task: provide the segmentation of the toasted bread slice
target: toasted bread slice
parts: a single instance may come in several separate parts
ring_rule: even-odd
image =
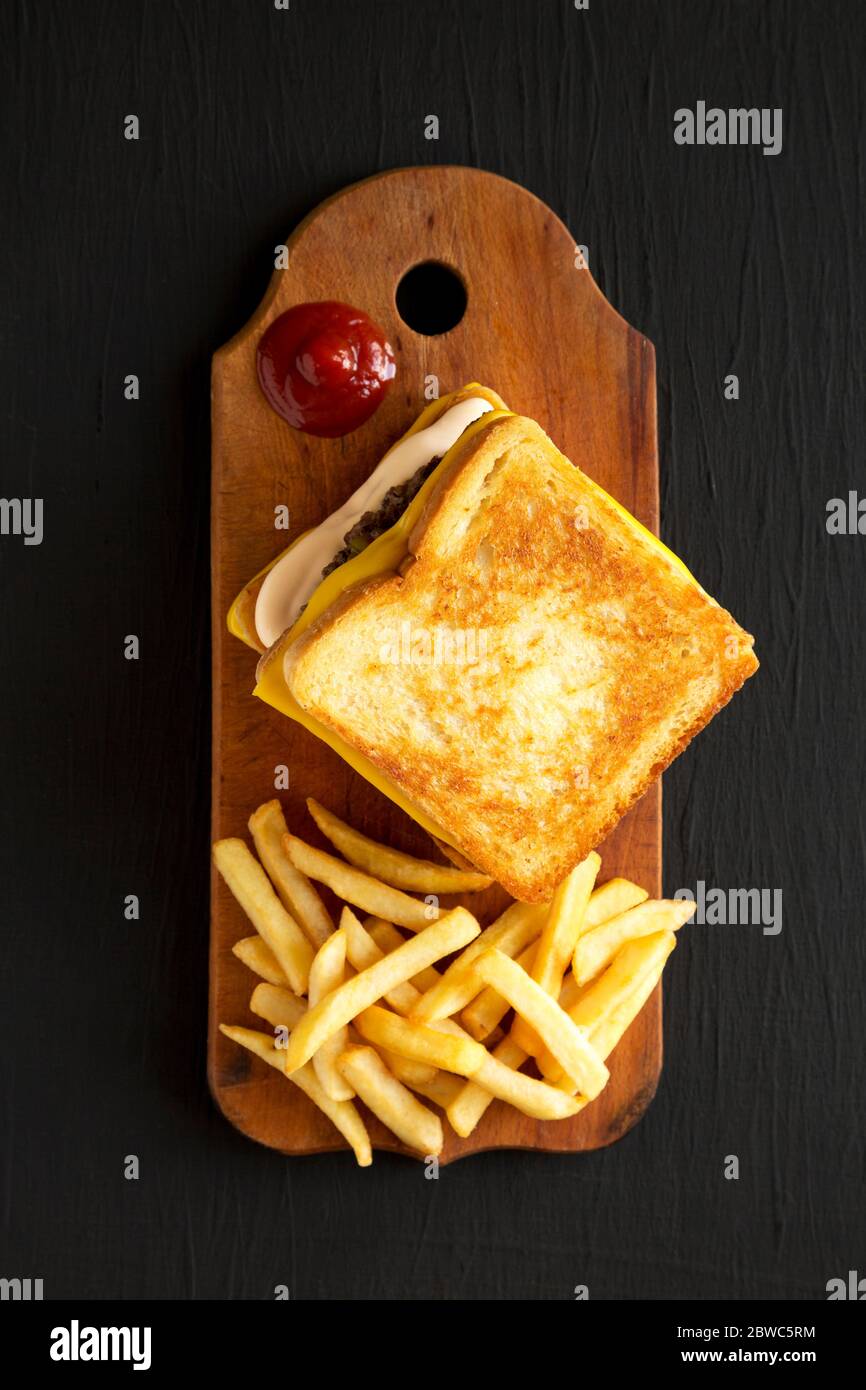
[[[305,712],[362,754],[443,830],[452,844],[517,898],[540,902],[598,844],[653,781],[757,668],[752,639],[696,582],[682,564],[559,452],[534,421],[512,415],[483,426],[450,454],[409,538],[409,553],[400,573],[389,572],[349,589],[297,638],[278,643],[287,689]]]

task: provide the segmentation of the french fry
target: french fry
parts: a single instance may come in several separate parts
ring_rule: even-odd
[[[402,1057],[382,1047],[377,1045],[376,1050],[393,1074],[412,1089],[420,1090],[423,1086],[429,1086],[439,1074],[435,1067]]]
[[[412,1090],[446,1111],[463,1088],[465,1083],[463,1078],[449,1073],[434,1070],[433,1075],[429,1080],[413,1080],[405,1070],[412,1065],[408,1060],[392,1054],[392,1060],[388,1063],[395,1076]]]
[[[372,938],[386,955],[404,943],[405,939],[394,925],[379,918],[369,918],[365,924]],[[413,985],[421,992],[433,987],[441,977],[436,968],[431,966],[420,972],[412,981]]]
[[[369,1166],[372,1162],[372,1152],[368,1134],[360,1114],[352,1103],[347,1101],[335,1102],[328,1097],[320,1085],[311,1066],[307,1065],[294,1072],[288,1079],[301,1089],[332,1122],[347,1141],[354,1153],[359,1166]],[[220,1024],[220,1032],[247,1049],[285,1076],[282,1051],[276,1048],[272,1037],[256,1030]]]
[[[385,948],[394,939],[376,929],[390,925],[371,918],[363,926],[348,907],[344,907],[340,923],[347,929],[349,958],[356,970],[366,969],[389,953]],[[414,981],[425,980],[431,970],[419,972],[413,979],[398,986],[384,997],[391,1008],[404,1017],[409,1015],[422,995]],[[393,1071],[410,1086],[415,1084],[393,1066],[393,1054],[385,1058]],[[489,1040],[491,1046],[500,1040],[501,1030],[495,1029]],[[455,1024],[458,1036],[466,1036]],[[413,1087],[423,1094],[428,1093],[420,1087]],[[442,1088],[433,1087],[431,1082],[431,1089],[441,1092]],[[403,944],[403,938],[399,938],[399,944]],[[438,980],[438,972],[432,971]],[[431,1093],[428,1098],[436,1099]]]
[[[548,915],[539,938],[532,969],[532,977],[551,997],[558,998],[565,973],[574,953],[575,945],[583,930],[585,915],[601,862],[599,855],[593,851],[571,871],[555,891]],[[528,1053],[537,1054],[541,1050],[541,1043],[524,1019],[516,1019],[512,1031],[515,1041]]]
[[[254,990],[250,1003],[250,1010],[269,1022],[274,1027],[284,1027],[290,1032],[306,1011],[306,1004],[286,988],[261,984]],[[436,1068],[398,1057],[378,1048],[389,1068],[406,1084],[413,1088],[431,1086],[438,1075]],[[342,1085],[348,1085],[341,1076]]]
[[[603,922],[628,910],[646,900],[649,896],[646,890],[624,878],[618,877],[609,880],[593,890],[585,915],[583,931],[589,931]]]
[[[481,932],[474,917],[463,908],[456,908],[395,950],[334,990],[307,1013],[292,1033],[286,1055],[286,1068],[288,1073],[305,1063],[329,1036],[398,986],[407,982],[424,967],[465,946]]]
[[[611,1053],[658,983],[668,959],[677,944],[676,932],[666,930],[649,936],[629,941],[621,950],[610,967],[586,992],[572,1011],[572,1017],[577,1024],[588,1029],[593,1044],[605,1058]]]
[[[663,973],[665,962],[661,960],[652,972],[646,975],[632,992],[594,1031],[593,1038],[601,1054],[606,1058],[612,1053],[655,989]],[[573,1094],[573,1083],[564,1077],[559,1084]]]
[[[260,806],[251,816],[248,823],[259,858],[270,878],[285,909],[298,923],[315,950],[334,932],[334,924],[317,891],[306,875],[296,868],[284,851],[282,840],[287,828],[280,802],[275,799]]]
[[[601,1018],[592,1033],[592,1044],[603,1058],[608,1058],[631,1026],[662,977],[666,956],[662,955],[651,971],[642,975],[639,983]],[[676,947],[677,939],[672,931],[661,931],[655,935],[666,938],[667,956]],[[574,1095],[574,1083],[565,1075],[556,1084],[570,1095]],[[641,937],[634,945],[653,940],[653,937]],[[584,1098],[578,1097],[581,1110],[587,1102]]]
[[[385,1048],[405,1058],[426,1063],[444,1071],[470,1077],[483,1066],[487,1056],[485,1048],[469,1038],[447,1034],[406,1019],[375,1004],[359,1015],[354,1021],[357,1030],[366,1041]]]
[[[306,992],[313,955],[312,947],[296,922],[283,907],[264,870],[242,840],[229,838],[213,844],[213,856],[216,867],[234,896],[260,935],[271,949],[286,977],[289,986],[299,995]]]
[[[608,1070],[582,1032],[549,994],[511,959],[493,948],[479,958],[476,967],[485,983],[493,986],[507,999],[518,1015],[527,1021],[541,1040],[588,1099],[595,1099],[608,1080]]]
[[[308,999],[311,1009],[344,982],[345,975],[346,955],[346,934],[344,930],[339,930],[327,938],[317,953],[310,970]],[[315,1073],[322,1087],[332,1100],[350,1100],[354,1094],[344,1076],[337,1067],[337,1060],[348,1045],[348,1027],[344,1026],[325,1040],[313,1056],[312,1062]]]
[[[573,972],[569,971],[562,984],[558,1000],[560,1006],[568,1013],[590,987],[590,984],[578,985]]]
[[[500,1044],[471,1079],[495,1097],[503,1100],[526,1115],[541,1120],[554,1120],[564,1118],[576,1112],[579,1106],[562,1107],[556,1097],[558,1088],[551,1086],[544,1081],[525,1075],[503,1061],[499,1052]]]
[[[549,1119],[559,1118],[575,1112],[571,1107],[564,1108],[554,1088],[532,1078],[513,1074],[510,1067],[500,1063],[497,1056],[488,1056],[474,1078],[491,1100],[498,1096],[534,1118]],[[340,925],[346,927],[349,959],[357,970],[366,970],[386,957],[348,907],[344,909]],[[390,1006],[401,1015],[410,1015],[420,997],[419,992],[407,980],[385,996]],[[469,1035],[452,1019],[443,1019],[429,1025],[435,1030],[465,1039]]]
[[[613,959],[627,941],[664,930],[678,930],[696,911],[696,903],[682,900],[653,900],[644,902],[589,931],[578,940],[574,955],[574,974],[579,984],[583,984],[595,978]]]
[[[358,971],[366,969],[391,952],[393,939],[398,938],[397,944],[402,945],[406,942],[391,925],[374,918],[368,918],[367,923],[362,925],[350,908],[345,905],[341,918],[341,926],[347,930],[347,953],[352,966]],[[421,971],[411,980],[398,985],[384,996],[386,1004],[402,1016],[408,1016],[421,997],[421,992],[416,982],[420,980],[427,982],[429,987],[428,975],[435,976],[434,984],[440,977],[433,967]],[[385,927],[390,927],[390,935],[381,931]]]
[[[512,956],[523,950],[541,932],[548,910],[546,905],[517,903],[512,904],[449,966],[436,985],[425,993],[411,1015],[418,1021],[426,1022],[451,1016],[466,1006],[483,989],[483,984],[473,969],[474,964],[487,948],[496,947],[506,955]]]
[[[461,1021],[471,1036],[489,1047],[501,1021],[510,1008],[508,1002],[495,990],[486,986],[481,992],[462,1012]],[[530,974],[538,942],[533,942],[515,957],[518,964]]]
[[[595,996],[594,1009],[597,1015],[594,1024],[588,1008],[582,1016],[585,1024],[592,1027],[590,1039],[603,1060],[609,1056],[654,989],[668,955],[675,945],[676,939],[673,933],[659,933],[658,937],[644,938],[634,944],[635,954],[643,956],[643,970],[636,969],[636,961],[626,959],[620,967],[628,982],[621,995],[606,986],[604,1000],[601,993]],[[457,1134],[465,1138],[472,1133],[495,1097],[481,1085],[477,1077],[465,1084],[445,1108],[448,1119]],[[494,1049],[493,1058],[516,1071],[526,1059],[526,1055],[509,1035]],[[575,1087],[558,1069],[561,1085],[572,1095]],[[587,1103],[581,1097],[569,1114],[575,1113]],[[633,950],[630,943],[623,951]],[[564,991],[570,986],[566,980]],[[539,1118],[553,1118],[548,1114]]]
[[[338,897],[364,911],[419,932],[428,927],[438,914],[438,910],[387,885],[334,857],[309,845],[291,834],[286,834],[282,842],[286,853],[296,867],[313,879],[330,887]]]
[[[260,936],[254,935],[239,939],[232,948],[233,954],[255,973],[271,984],[284,986],[288,984],[285,974],[271,950]]]
[[[491,885],[492,879],[476,871],[468,872],[457,868],[419,859],[390,848],[370,839],[341,820],[312,798],[307,798],[307,806],[319,829],[351,865],[395,888],[429,894],[456,894],[478,891]]]
[[[581,934],[587,909],[601,862],[599,855],[593,851],[571,871],[555,892],[547,918],[538,941],[532,977],[549,995],[557,996],[577,939]]]
[[[447,1117],[456,1133],[462,1137],[469,1137],[495,1097],[476,1081],[469,1080],[461,1089],[459,1093],[446,1108]],[[492,1055],[498,1061],[517,1072],[527,1059],[527,1055],[509,1034],[495,1049]]]
[[[584,923],[585,931],[645,900],[648,895],[645,890],[623,878],[615,878],[594,889],[587,908]],[[472,1037],[490,1046],[490,1039],[509,1008],[508,1003],[494,990],[488,987],[463,1011],[462,1022]],[[577,999],[580,989],[570,972],[564,980],[559,1002],[567,1010]],[[515,959],[527,972],[531,974],[536,944],[532,944]]]
[[[384,1062],[372,1048],[354,1046],[347,1049],[339,1060],[340,1068],[350,1085],[373,1113],[407,1146],[425,1155],[438,1155],[442,1150],[444,1139],[440,1118],[418,1101],[406,1087],[390,1073]]]
[[[438,895],[479,891],[491,882],[451,846],[439,845],[452,867],[400,853],[364,836],[311,798],[307,805],[319,828],[348,862],[318,850],[288,832],[278,800],[260,805],[248,821],[261,864],[241,840],[225,839],[212,846],[215,865],[258,933],[234,943],[233,953],[259,977],[249,1009],[289,1036],[278,1042],[263,1032],[220,1025],[221,1031],[294,1081],[345,1135],[361,1165],[372,1162],[370,1139],[352,1098],[357,1094],[405,1145],[425,1154],[439,1154],[443,1145],[442,1122],[417,1096],[442,1109],[457,1135],[470,1135],[495,1097],[541,1122],[573,1116],[597,1096],[610,1077],[605,1062],[655,989],[680,927],[695,911],[693,902],[650,902],[645,890],[621,877],[595,887],[601,859],[593,852],[561,883],[550,905],[514,903],[484,931],[464,908],[440,914]],[[328,887],[346,902],[337,931],[311,879]],[[528,1053],[536,1057],[543,1079],[523,1073]],[[507,1038],[500,1027],[510,1009],[515,1015]],[[443,974],[433,964],[455,956]],[[370,915],[362,926],[352,907]],[[402,890],[427,894],[427,904]]]
[[[483,1064],[471,1079],[489,1093],[492,1098],[499,1098],[533,1118],[548,1120],[562,1118],[575,1112],[571,1107],[563,1108],[554,1088],[542,1081],[520,1074],[510,1065],[503,1063],[497,1055],[488,1053]],[[443,1019],[432,1022],[428,1027],[461,1038],[468,1038],[466,1032],[453,1019]],[[521,1061],[526,1060],[526,1054],[521,1052]]]
[[[370,931],[362,924],[348,906],[344,906],[340,921],[341,928],[345,928],[347,935],[347,955],[354,969],[359,972],[367,969],[390,953],[374,941]],[[420,998],[420,992],[410,980],[401,983],[388,990],[384,997],[386,1003],[402,1016],[407,1016]]]
[[[558,998],[559,1006],[567,1013],[571,1014],[574,1007],[591,985],[578,985],[571,970],[564,980]],[[562,1070],[547,1048],[539,1044],[536,1054],[537,1064],[542,1076],[554,1085],[562,1075]]]
[[[616,1031],[619,1010],[630,1007],[630,1001],[649,976],[656,982],[676,940],[674,932],[662,931],[649,936],[637,938],[624,945],[608,968],[587,985],[577,986],[572,974],[563,988],[559,1002],[577,1026],[585,1030],[592,1044],[602,1056],[607,1056],[602,1047],[610,1021]],[[563,1082],[563,1070],[548,1051],[539,1055],[538,1064],[546,1078],[554,1085]],[[568,994],[572,994],[571,1003],[567,1002]]]
[[[260,983],[254,990],[250,1000],[250,1010],[266,1020],[274,1027],[280,1027],[291,1031],[307,1011],[306,1003],[287,988],[266,983]]]
[[[490,1049],[501,1039],[502,1031],[498,1025],[511,1006],[492,988],[486,987],[462,1013],[461,1020],[465,1028],[475,1040],[483,1042]],[[577,1002],[581,995],[589,986],[579,986],[570,971],[563,982],[558,1001],[561,1007],[567,1011]],[[527,973],[531,974],[536,944],[532,943],[515,959]]]
[[[554,1088],[528,1077],[518,1077],[516,1081],[508,1068],[500,1064],[495,1056],[488,1055],[483,1065],[475,1075],[475,1079],[484,1089],[491,1099],[498,1095],[532,1117],[550,1119],[573,1113],[571,1109],[563,1109]],[[351,911],[345,907],[341,921],[347,929],[349,958],[357,970],[367,969],[383,958],[383,953]],[[410,1015],[421,996],[408,980],[386,996],[387,1001],[394,1010],[402,1015]],[[429,1025],[436,1030],[464,1039],[469,1036],[453,1019],[441,1019]]]
[[[610,966],[589,985],[569,1012],[575,1024],[593,1034],[613,1015],[623,1002],[650,975],[655,975],[657,967],[664,964],[676,944],[676,934],[669,930],[663,930],[648,936],[632,939],[623,946]]]
[[[464,1137],[471,1133],[492,1100],[499,1098],[533,1118],[546,1121],[566,1118],[580,1110],[580,1102],[571,1097],[572,1105],[563,1107],[556,1098],[558,1089],[561,1096],[566,1091],[520,1073],[519,1069],[528,1056],[509,1035],[498,1045],[482,1067],[447,1107],[446,1113],[456,1133]]]

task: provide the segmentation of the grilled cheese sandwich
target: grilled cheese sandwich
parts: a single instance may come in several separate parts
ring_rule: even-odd
[[[303,611],[261,659],[256,694],[318,735],[431,833],[455,847],[519,898],[541,901],[603,837],[656,777],[757,667],[750,637],[700,588],[681,561],[556,449],[534,422],[508,413],[496,396],[484,393],[491,407],[466,427],[423,482],[396,523],[314,586]],[[410,434],[417,433],[480,387],[472,386],[423,413]]]

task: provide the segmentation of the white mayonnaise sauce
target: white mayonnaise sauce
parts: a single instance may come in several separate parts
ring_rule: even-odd
[[[443,456],[469,426],[494,407],[484,398],[471,397],[453,406],[429,426],[399,441],[386,455],[375,470],[341,507],[317,527],[302,537],[267,574],[258,596],[255,612],[255,627],[264,646],[269,648],[292,624],[320,582],[322,571],[343,546],[345,534],[358,522],[364,513],[377,510],[388,490],[409,480],[417,470],[435,458]]]

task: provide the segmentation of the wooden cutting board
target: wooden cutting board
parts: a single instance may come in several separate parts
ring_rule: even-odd
[[[654,350],[604,299],[576,250],[576,240],[546,205],[523,188],[492,174],[458,166],[395,170],[352,186],[320,205],[289,238],[289,268],[275,272],[263,302],[249,323],[214,356],[212,382],[213,838],[247,835],[247,817],[258,804],[274,796],[275,767],[288,766],[291,788],[280,794],[290,828],[313,843],[324,845],[306,811],[305,798],[312,795],[367,833],[407,851],[437,858],[425,834],[317,739],[252,696],[256,656],[226,631],[225,616],[234,595],[290,541],[342,503],[425,406],[425,380],[438,378],[440,395],[475,380],[495,389],[512,409],[536,419],[562,450],[656,533],[658,528],[658,476]],[[335,298],[363,309],[385,329],[397,356],[397,381],[373,419],[344,439],[321,440],[294,431],[269,408],[257,384],[255,357],[258,338],[271,321],[295,303]],[[218,1032],[218,1022],[268,1028],[247,1009],[255,979],[231,953],[232,943],[252,930],[215,871],[212,880],[208,1078],[214,1098],[230,1122],[253,1139],[287,1153],[313,1153],[345,1147],[341,1136],[297,1088]],[[661,996],[657,990],[610,1059],[611,1080],[599,1099],[572,1120],[541,1124],[495,1101],[469,1139],[458,1139],[447,1125],[443,1162],[490,1148],[584,1151],[615,1142],[641,1118],[655,1091],[662,1061]],[[410,268],[432,260],[456,270],[467,290],[463,320],[447,334],[423,337],[401,321],[394,297],[399,281]],[[661,895],[661,788],[657,783],[603,845],[601,880],[624,874]],[[367,1116],[374,1147],[405,1152],[400,1143],[373,1118]],[[497,888],[473,899],[473,910],[488,921],[503,901]],[[291,530],[274,531],[275,506],[290,508]]]

